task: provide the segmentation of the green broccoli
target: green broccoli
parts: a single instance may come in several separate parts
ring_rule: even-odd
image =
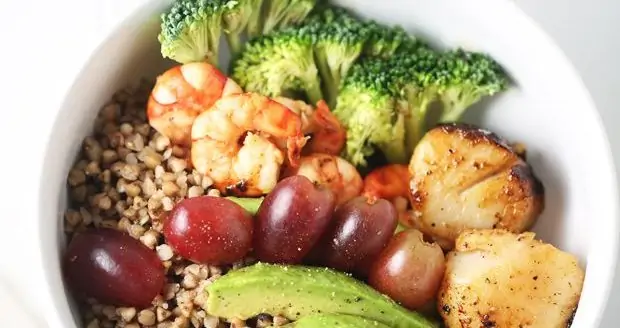
[[[248,28],[248,33],[251,38],[257,37],[263,34],[267,34],[273,31],[297,24],[303,21],[317,4],[317,0],[261,0],[262,4],[260,10],[256,10],[254,16]]]
[[[225,0],[224,6],[225,8],[223,13],[222,26],[224,32],[231,51],[232,59],[238,56],[242,49],[242,36],[251,21],[256,19],[257,15],[260,11],[259,9],[262,3],[262,0]]]
[[[465,109],[486,95],[490,95],[505,89],[507,85],[507,78],[498,64],[485,55],[466,52],[461,50],[437,53],[423,46],[412,52],[398,52],[388,58],[378,57],[367,59],[354,65],[341,87],[334,113],[347,129],[347,143],[343,156],[358,167],[366,167],[366,159],[377,150],[381,151],[390,163],[406,163],[415,147],[426,131],[427,112],[432,103],[438,100],[446,107],[441,117],[441,122],[459,119]]]
[[[484,54],[459,50],[453,50],[439,54],[419,48],[413,56],[406,55],[402,60],[397,59],[399,55],[392,59],[408,63],[398,65],[398,67],[408,67],[410,71],[400,77],[404,83],[399,83],[402,95],[408,104],[408,109],[406,121],[406,149],[411,153],[426,131],[427,110],[434,101],[439,100],[444,108],[438,123],[453,122],[459,120],[465,110],[485,96],[489,96],[506,89],[508,85],[508,80],[500,65]]]
[[[219,46],[221,34],[222,16],[225,8],[220,0],[176,0],[167,13],[162,14],[161,30],[158,39],[161,44],[161,52],[163,56],[174,60],[180,63],[187,63],[205,60],[217,66],[218,64]]]
[[[347,140],[343,156],[353,164],[360,167],[367,166],[366,158],[375,153],[375,147],[384,147],[383,151],[389,162],[401,163],[406,161],[404,138],[405,138],[405,116],[399,110],[399,89],[395,82],[394,71],[387,61],[378,58],[362,59],[352,67],[342,84],[338,98],[337,105],[333,112],[347,130]]]
[[[251,39],[260,36],[262,33],[261,27],[263,15],[262,16],[263,11],[263,7],[268,0],[256,0],[256,5],[253,9],[247,26],[247,35],[249,39]]]
[[[426,48],[420,48],[412,53],[403,53],[397,54],[387,60],[390,66],[396,68],[393,74],[395,79],[394,83],[399,89],[401,109],[405,116],[405,155],[408,159],[412,154],[415,147],[426,131],[427,112],[430,106],[437,98],[437,92],[435,70],[442,55]]]
[[[350,68],[359,57],[363,56],[365,48],[368,56],[389,56],[403,49],[411,51],[423,44],[399,28],[391,28],[382,26],[372,21],[368,22],[360,20],[344,9],[330,6],[317,11],[311,15],[298,27],[299,31],[313,40],[314,59],[321,77],[323,94],[330,107],[334,107],[338,93],[338,87]]]
[[[336,99],[341,78],[345,76],[353,63],[359,58],[368,39],[368,30],[362,22],[356,19],[343,9],[337,8],[328,8],[314,15],[310,16],[300,29],[301,33],[306,33],[313,41],[314,58],[320,73],[323,85],[323,93],[329,106],[333,107]]]
[[[455,49],[444,54],[435,72],[439,94],[439,98],[443,106],[443,111],[440,119],[441,123],[458,121],[468,107],[476,103],[486,96],[490,96],[507,89],[510,83],[508,75],[499,64],[486,54],[465,51],[461,49]]]
[[[426,47],[426,44],[409,35],[404,29],[398,26],[394,27],[388,27],[373,21],[369,21],[367,25],[368,40],[363,51],[364,55],[372,57],[378,57],[387,58],[398,52],[405,51],[412,51],[421,46]]]
[[[298,93],[305,93],[307,99],[312,103],[316,103],[323,98],[320,86],[319,74],[313,57],[312,40],[306,33],[302,33],[299,29],[289,28],[258,37],[247,43],[244,50],[238,58],[232,62],[232,77],[247,91],[256,92],[270,97],[279,96],[297,97]]]

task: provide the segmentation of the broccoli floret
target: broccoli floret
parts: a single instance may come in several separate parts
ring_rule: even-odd
[[[321,76],[323,94],[330,107],[334,107],[338,93],[338,88],[342,80],[356,60],[363,55],[365,50],[367,56],[389,56],[402,50],[413,51],[423,43],[410,36],[400,28],[390,28],[382,26],[373,21],[367,22],[360,20],[343,8],[328,6],[315,11],[317,12],[309,16],[300,28],[300,32],[306,34],[313,39],[314,57]]]
[[[460,50],[438,53],[424,47],[418,47],[414,52],[398,52],[388,58],[375,57],[355,64],[341,86],[336,107],[334,113],[347,129],[347,142],[344,156],[358,167],[366,166],[366,158],[379,149],[391,163],[404,163],[411,155],[415,147],[426,131],[426,123],[428,110],[432,103],[438,100],[446,107],[441,117],[441,122],[457,120],[465,109],[483,97],[504,90],[508,84],[507,78],[501,67],[487,56],[477,53],[470,53]]]
[[[222,25],[225,35],[231,51],[232,58],[236,58],[242,50],[242,34],[248,27],[250,22],[257,19],[262,0],[225,0]]]
[[[488,55],[475,52],[468,52],[461,49],[455,49],[444,54],[435,72],[439,94],[439,98],[443,106],[443,111],[439,122],[454,122],[460,119],[465,110],[486,96],[491,96],[499,92],[506,90],[509,85],[509,78],[503,68]]]
[[[337,8],[329,8],[309,17],[307,22],[300,28],[300,32],[313,39],[314,58],[320,74],[323,85],[323,94],[329,106],[333,107],[335,103],[341,78],[345,76],[353,63],[359,58],[368,39],[368,35],[366,26],[343,9]]]
[[[399,28],[390,28],[380,25],[373,21],[368,22],[360,20],[343,8],[326,5],[317,9],[302,22],[255,38],[248,43],[243,53],[233,61],[232,68],[233,76],[246,90],[261,93],[268,96],[297,96],[299,92],[306,93],[305,98],[314,103],[323,98],[331,107],[335,107],[338,91],[341,81],[347,74],[350,68],[361,56],[389,56],[402,50],[412,51],[423,44]],[[299,0],[288,2],[263,2],[263,9],[277,5],[298,6],[304,1]],[[309,11],[316,3],[312,0],[312,5],[307,7]]]
[[[395,82],[394,72],[387,61],[376,58],[359,61],[353,66],[344,80],[340,89],[337,104],[333,113],[347,129],[347,142],[342,156],[358,167],[363,167],[367,165],[366,158],[372,155],[375,151],[375,147],[386,147],[382,150],[389,162],[401,163],[406,161],[404,138],[405,138],[404,115],[399,112],[399,89]]]
[[[313,59],[312,39],[305,33],[300,33],[299,29],[290,28],[268,34],[252,40],[246,44],[245,49],[232,65],[233,78],[247,91],[256,92],[270,97],[281,96],[296,96],[300,92],[305,93],[308,101],[315,103],[323,99],[319,81],[318,70]]]
[[[388,27],[373,21],[367,22],[368,36],[368,40],[363,51],[364,55],[372,57],[378,57],[387,58],[400,51],[412,51],[421,46],[426,46],[425,44],[408,34],[405,30],[400,27]]]
[[[248,33],[251,38],[257,37],[262,34],[267,34],[273,31],[297,24],[303,21],[317,4],[317,0],[262,0],[262,8],[254,15],[259,19],[253,19],[248,28]]]
[[[427,112],[430,106],[437,98],[437,92],[435,70],[442,55],[426,48],[418,48],[414,53],[399,53],[388,59],[389,65],[396,68],[393,74],[396,81],[393,83],[398,86],[400,97],[401,111],[405,116],[405,150],[407,158],[411,156],[415,147],[426,131]]]
[[[161,16],[161,30],[158,39],[161,44],[161,52],[163,56],[174,60],[180,63],[187,63],[205,60],[217,66],[221,33],[222,18],[224,7],[221,0],[178,0],[172,6],[169,11]]]
[[[379,149],[391,163],[406,163],[423,132],[427,109],[436,97],[436,91],[433,85],[432,69],[436,66],[438,58],[435,52],[423,47],[411,53],[398,53],[389,58],[376,57],[354,67],[343,83],[334,114],[339,118],[348,129],[345,157],[358,166],[366,166],[365,157],[372,155],[375,149]],[[390,99],[387,106],[369,101],[368,94],[383,94],[375,99]],[[390,119],[366,119],[360,120],[359,117],[368,117],[372,115],[390,115]]]

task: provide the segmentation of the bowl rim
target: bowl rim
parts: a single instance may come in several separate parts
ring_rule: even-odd
[[[558,60],[558,64],[572,76],[576,87],[584,92],[579,93],[596,126],[595,138],[602,148],[600,154],[604,161],[599,169],[605,170],[604,175],[611,179],[604,194],[609,200],[609,224],[608,238],[592,238],[587,255],[587,269],[582,294],[587,290],[599,289],[597,301],[599,304],[594,313],[589,313],[595,328],[599,326],[608,307],[608,301],[612,290],[618,259],[620,236],[618,232],[620,213],[620,198],[617,169],[613,158],[611,145],[597,105],[579,73],[562,49],[537,22],[512,1],[478,0],[485,2],[490,11],[512,12],[511,17],[517,21],[524,22],[520,26],[527,34],[535,36],[541,40],[540,44]],[[38,171],[39,186],[45,183],[46,164],[53,155],[53,137],[57,130],[61,129],[60,113],[65,112],[72,96],[76,94],[81,81],[89,75],[88,73],[95,62],[96,55],[115,37],[131,24],[137,13],[153,5],[158,0],[141,0],[141,4],[132,6],[130,10],[125,10],[122,18],[116,20],[91,51],[88,59],[82,62],[72,83],[64,90],[62,100],[49,130],[44,148],[44,158]],[[37,197],[37,227],[36,231],[38,255],[37,263],[40,267],[42,286],[42,292],[39,296],[42,300],[45,321],[52,328],[68,328],[64,320],[58,294],[54,295],[51,286],[60,283],[50,275],[45,263],[51,260],[41,251],[50,245],[43,243],[50,231],[43,230],[41,221],[52,216],[49,212],[44,211],[43,200],[46,196],[40,188]],[[55,269],[60,269],[60,263],[54,258]],[[578,304],[582,305],[583,298]],[[597,271],[595,277],[593,271]]]
[[[75,94],[80,82],[88,76],[87,72],[96,62],[96,54],[100,53],[112,39],[125,29],[131,26],[136,14],[152,6],[158,0],[140,0],[141,4],[134,6],[129,10],[123,10],[123,17],[117,19],[103,35],[90,51],[89,58],[81,62],[77,70],[73,81],[64,91],[54,119],[49,130],[44,147],[44,156],[38,174],[38,185],[45,183],[45,165],[53,154],[52,139],[57,130],[61,128],[61,113],[66,110],[70,97]],[[38,253],[37,263],[40,267],[42,283],[40,284],[43,291],[39,296],[42,300],[43,310],[43,318],[49,328],[80,328],[78,327],[69,327],[61,314],[61,306],[66,305],[58,302],[58,296],[54,295],[51,286],[63,282],[53,279],[50,275],[46,266],[47,258],[42,250],[48,246],[44,242],[44,235],[51,232],[43,230],[40,222],[50,214],[43,210],[42,202],[45,196],[40,187],[37,196],[37,222],[36,237]],[[61,270],[59,261],[54,261],[57,269]],[[70,315],[71,307],[67,306]],[[59,278],[63,279],[61,271]],[[54,231],[57,235],[60,231]]]
[[[587,301],[598,302],[599,306],[595,307],[596,313],[591,314],[593,328],[598,327],[602,321],[609,306],[609,301],[616,276],[620,242],[619,224],[620,214],[620,192],[617,167],[614,160],[612,148],[609,139],[600,111],[581,75],[566,54],[554,39],[530,16],[521,9],[514,1],[495,1],[495,4],[504,3],[504,10],[511,10],[519,13],[517,18],[526,24],[519,24],[519,28],[530,30],[528,34],[540,38],[543,42],[541,44],[547,47],[548,51],[557,59],[559,64],[572,76],[576,89],[585,91],[580,93],[586,110],[590,111],[596,127],[595,131],[597,140],[602,148],[600,155],[606,161],[601,167],[607,171],[603,174],[610,177],[608,187],[603,194],[608,197],[609,214],[608,230],[609,238],[591,238],[587,256],[587,263],[583,288],[576,313],[574,317],[573,325],[582,327],[576,324],[582,316],[585,292],[597,288],[601,297],[593,301],[591,297]]]

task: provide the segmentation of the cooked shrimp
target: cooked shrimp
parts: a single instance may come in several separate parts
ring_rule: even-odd
[[[313,121],[315,128],[308,148],[311,153],[324,153],[338,156],[344,147],[346,140],[346,131],[335,116],[334,116],[325,102],[321,100],[317,103],[317,107],[313,117]]]
[[[346,140],[346,131],[335,116],[332,113],[327,105],[324,101],[318,101],[316,109],[305,102],[284,97],[276,97],[274,99],[297,113],[302,118],[302,130],[305,135],[311,136],[307,146],[303,149],[306,154],[319,153],[334,155],[338,155],[344,147]]]
[[[196,62],[173,67],[158,77],[148,102],[147,109],[147,114],[150,125],[161,134],[167,136],[173,143],[184,146],[189,146],[191,142],[190,136],[192,123],[199,114],[208,109],[220,98],[227,95],[242,93],[244,91],[234,81],[228,78],[214,66],[204,62]]]
[[[392,164],[380,167],[372,171],[365,177],[364,182],[363,194],[367,197],[383,198],[392,202],[396,208],[399,214],[399,220],[401,224],[407,227],[415,227],[414,217],[411,211],[412,195],[409,188],[410,174],[408,166],[399,164]]]
[[[298,115],[300,116],[302,124],[302,131],[304,135],[310,135],[313,131],[312,118],[315,110],[312,106],[303,101],[280,96],[272,98],[277,102],[287,107]]]
[[[212,107],[198,116],[194,122],[191,132],[192,141],[191,158],[196,170],[212,178],[217,188],[223,193],[244,196],[259,196],[272,190],[276,185],[284,159],[284,150],[276,145],[274,138],[285,140],[290,165],[294,166],[298,165],[301,150],[307,141],[301,131],[301,120],[293,111],[269,98],[253,93],[243,93],[224,97],[216,101]]]
[[[409,171],[407,165],[397,164],[390,164],[376,169],[370,172],[364,179],[364,186],[363,193],[368,196],[373,196],[390,200],[399,197],[410,198],[409,183]]]
[[[295,168],[290,167],[285,170],[284,175],[286,177],[294,175],[301,175],[306,177],[315,183],[329,188],[335,192],[337,203],[341,204],[361,194],[363,186],[362,178],[354,166],[345,160],[337,156],[319,153],[315,153],[308,156],[301,157],[299,166]]]

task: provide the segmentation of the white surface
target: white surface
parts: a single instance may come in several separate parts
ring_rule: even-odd
[[[128,12],[126,8],[134,7],[141,0],[100,2],[96,7],[93,2],[79,1],[71,7],[72,14],[81,13],[72,21],[67,13],[67,21],[59,21],[68,11],[67,1],[44,2],[40,8],[23,8],[23,4],[13,7],[13,1],[2,1],[0,11],[16,13],[5,17],[3,30],[12,31],[3,42],[2,61],[8,63],[3,76],[3,115],[0,119],[1,129],[5,147],[3,166],[5,175],[5,188],[0,192],[9,203],[2,203],[2,226],[8,228],[0,243],[5,252],[0,277],[6,283],[14,286],[11,296],[5,296],[0,290],[0,305],[6,310],[4,302],[29,304],[26,317],[36,319],[42,308],[37,295],[42,287],[39,272],[28,266],[28,259],[36,258],[36,249],[29,247],[28,236],[32,236],[36,214],[33,199],[37,181],[28,172],[36,167],[42,156],[42,141],[48,134],[48,128],[66,88],[88,52],[98,41],[101,31]],[[520,0],[524,7],[551,32],[565,49],[581,72],[606,122],[615,150],[620,150],[617,128],[612,128],[614,122],[620,123],[617,107],[619,102],[614,91],[620,88],[619,76],[613,73],[619,69],[616,57],[620,39],[614,39],[612,15],[618,12],[619,4],[608,1],[588,2],[548,0],[544,2],[532,0]],[[1,311],[0,327],[14,327],[14,323],[2,320],[17,313]],[[610,315],[600,327],[613,327],[617,321],[610,310]],[[616,300],[610,309],[620,306],[620,300]],[[32,327],[44,327],[40,321]],[[72,25],[79,28],[69,30]],[[50,24],[54,18],[55,27]]]
[[[620,12],[620,2],[613,0],[595,0],[589,1],[569,0],[517,0],[523,9],[539,22],[564,50],[580,73],[590,92],[599,110],[604,122],[615,159],[616,167],[620,169],[620,95],[618,91],[620,87],[620,64],[618,60],[620,53],[620,22],[617,17]],[[616,278],[604,318],[599,327],[618,327],[620,319],[620,266],[616,271]]]

